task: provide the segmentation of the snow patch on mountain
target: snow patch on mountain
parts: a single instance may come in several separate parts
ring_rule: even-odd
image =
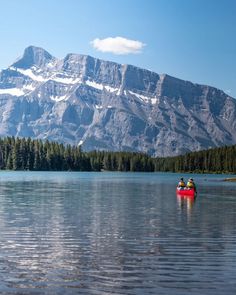
[[[33,72],[31,68],[29,69],[23,69],[12,67],[10,67],[10,69],[18,72],[24,75],[25,76],[27,76],[31,79],[38,82],[44,82],[48,80],[46,79],[42,76],[41,75],[37,75]]]
[[[99,110],[99,109],[103,109],[103,106],[99,105],[95,105],[95,108]]]
[[[16,88],[6,88],[4,89],[0,89],[0,94],[6,94],[14,96],[21,96],[25,94],[25,93],[22,89]]]
[[[108,92],[115,93],[113,92],[118,92],[119,90],[119,88],[115,88],[111,86],[102,84],[100,83],[98,83],[94,81],[87,80],[86,82],[85,80],[86,85],[87,85],[93,88],[103,91],[104,89]],[[119,95],[119,93],[116,94]]]
[[[60,95],[62,96],[56,95],[58,96],[54,95],[51,95],[49,96],[51,100],[58,102],[65,100],[69,99],[68,98],[68,96],[66,95]]]
[[[98,83],[97,83],[94,81],[87,80],[86,82],[85,80],[86,85],[90,86],[91,87],[99,90],[103,90],[103,86],[104,87],[102,84]]]
[[[112,92],[116,92],[120,89],[118,88],[114,88],[110,86],[106,85],[103,87],[109,92],[114,93]]]
[[[151,104],[156,104],[158,100],[157,98],[153,98],[153,97],[146,96],[133,92],[129,90],[129,92],[130,94],[135,96],[141,100],[146,103],[150,103],[151,101]]]
[[[53,76],[53,77],[49,79],[52,81],[53,81],[64,84],[68,84],[72,85],[74,84],[78,84],[82,82],[81,79],[82,78],[76,77],[67,78],[65,77],[61,77]]]

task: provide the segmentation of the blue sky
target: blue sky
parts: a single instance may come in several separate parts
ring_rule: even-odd
[[[179,78],[197,83],[210,85],[221,89],[236,98],[236,0],[230,0],[39,0],[0,0],[0,34],[1,42],[0,69],[8,67],[18,56],[22,55],[24,48],[33,45],[42,47],[58,58],[62,58],[68,53],[77,53],[88,54],[102,59],[131,64],[152,70],[158,73],[165,73]],[[109,50],[107,42],[111,41],[114,50],[114,41],[117,46],[126,46],[129,40],[140,42],[127,47],[129,53],[123,54],[115,49],[113,52],[102,52],[101,50]],[[122,39],[114,39],[119,36]]]

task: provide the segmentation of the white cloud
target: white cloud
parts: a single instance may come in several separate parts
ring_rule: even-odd
[[[136,40],[132,40],[121,37],[107,37],[109,38],[101,39],[97,38],[92,41],[91,42],[92,46],[97,50],[103,52],[111,52],[111,53],[120,55],[125,54],[136,53],[140,53],[145,45],[145,44],[141,42]]]

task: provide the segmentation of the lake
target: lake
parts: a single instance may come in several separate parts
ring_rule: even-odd
[[[216,175],[193,175],[198,187],[199,194],[196,199],[176,197],[175,188],[180,176],[190,177],[191,176],[167,173],[86,173],[42,172],[0,172],[0,294],[141,294],[169,295],[202,294],[236,294],[236,183],[222,182],[221,180],[228,176]]]

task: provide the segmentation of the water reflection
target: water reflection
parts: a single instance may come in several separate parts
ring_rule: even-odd
[[[176,196],[177,198],[177,202],[179,210],[184,211],[186,210],[189,217],[191,215],[193,208],[195,202],[197,197],[195,196],[181,195],[177,194]]]
[[[232,187],[226,188],[228,195],[221,195],[222,190],[203,187],[201,195],[195,200],[190,198],[176,197],[174,184],[170,185],[170,179],[148,174],[137,174],[133,177],[128,174],[103,175],[99,174],[73,174],[69,177],[63,174],[36,175],[37,178],[24,174],[24,180],[1,180],[0,203],[0,293],[5,294],[164,294],[233,294],[236,289],[234,284],[236,255],[235,251],[236,237],[235,221],[236,201],[232,197],[236,193]],[[216,195],[210,194],[214,190]]]

